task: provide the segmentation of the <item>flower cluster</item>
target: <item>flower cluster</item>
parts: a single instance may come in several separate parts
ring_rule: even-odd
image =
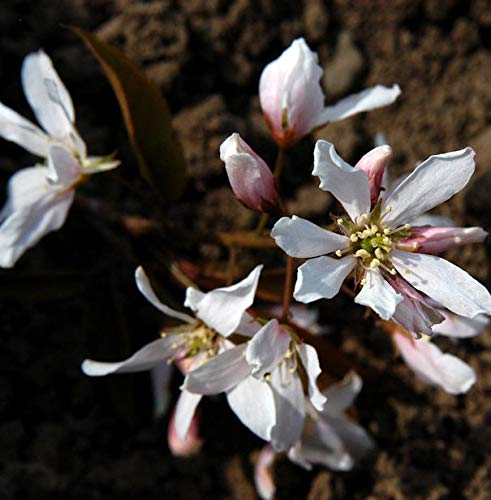
[[[373,313],[378,330],[388,335],[403,359],[418,378],[451,394],[467,393],[477,378],[472,367],[451,354],[444,354],[433,340],[441,334],[455,339],[471,337],[481,332],[491,312],[491,297],[486,289],[466,272],[438,255],[465,244],[482,242],[488,233],[479,227],[459,228],[447,219],[426,213],[465,188],[475,170],[474,152],[470,147],[429,157],[406,176],[389,183],[388,166],[393,154],[390,146],[382,144],[367,153],[353,167],[342,159],[331,143],[321,140],[315,144],[313,175],[319,178],[319,188],[330,193],[339,203],[339,211],[326,229],[287,211],[281,199],[280,180],[287,149],[320,126],[395,102],[401,89],[377,85],[326,107],[320,82],[322,70],[303,38],[297,40],[276,60],[267,65],[260,78],[259,95],[264,116],[279,151],[275,172],[236,132],[222,143],[219,153],[235,196],[246,207],[262,214],[256,232],[241,235],[260,249],[259,240],[270,236],[286,256],[282,305],[258,308],[256,297],[263,264],[257,265],[243,280],[204,293],[196,286],[187,286],[183,310],[173,309],[159,299],[142,267],[135,270],[136,285],[145,298],[167,317],[159,337],[121,362],[103,362],[86,359],[81,366],[85,375],[96,376],[150,370],[155,390],[156,415],[164,413],[170,400],[170,373],[175,365],[184,377],[169,424],[168,443],[175,456],[188,456],[199,451],[201,444],[198,406],[204,397],[223,393],[230,409],[249,430],[267,442],[256,463],[255,478],[258,491],[263,498],[273,497],[275,488],[270,467],[278,453],[284,453],[293,462],[309,470],[315,463],[336,470],[349,470],[375,447],[368,433],[345,415],[363,386],[361,378],[353,369],[340,369],[332,355],[324,356],[327,343],[323,328],[306,305],[290,304],[292,297],[302,304],[335,297],[342,289]],[[26,56],[21,76],[26,96],[44,131],[0,103],[0,135],[41,158],[42,164],[20,170],[9,180],[7,200],[0,217],[0,266],[10,267],[46,234],[61,227],[73,201],[76,187],[90,174],[115,168],[119,163],[111,158],[88,157],[85,144],[76,130],[73,102],[46,54],[42,51]],[[264,230],[271,215],[278,217],[268,235]],[[294,287],[295,259],[301,259]],[[234,276],[234,259],[229,260],[229,276]]]

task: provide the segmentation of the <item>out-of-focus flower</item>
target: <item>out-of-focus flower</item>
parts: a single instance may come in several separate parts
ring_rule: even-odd
[[[184,440],[180,438],[176,430],[175,422],[176,410],[174,410],[171,417],[168,428],[168,436],[167,436],[169,448],[174,456],[182,457],[186,458],[197,454],[201,449],[203,442],[199,435],[198,412],[194,413],[186,435],[186,439]]]
[[[276,491],[276,487],[274,481],[271,469],[275,459],[276,453],[269,443],[262,448],[254,468],[254,480],[257,492],[262,500],[268,500],[273,498]]]
[[[456,314],[471,318],[482,313],[491,314],[491,298],[486,288],[461,269],[440,257],[418,252],[417,244],[407,244],[415,234],[410,223],[420,215],[450,198],[467,184],[475,169],[474,152],[471,148],[433,156],[421,164],[385,196],[372,206],[369,178],[365,172],[344,162],[336,152],[333,145],[325,141],[318,141],[315,149],[313,174],[319,176],[321,188],[332,193],[342,204],[349,217],[336,219],[340,234],[325,230],[299,217],[283,217],[275,225],[271,233],[280,247],[290,256],[310,259],[299,268],[294,294],[297,300],[306,303],[322,298],[331,298],[337,294],[343,282],[351,274],[362,287],[354,302],[370,307],[385,320],[392,318],[398,305],[404,300],[404,296],[395,290],[393,284],[396,276],[405,280],[413,287]]]
[[[0,214],[0,267],[8,268],[13,267],[22,254],[29,248],[33,246],[46,234],[60,228],[63,224],[74,198],[75,187],[89,175],[114,168],[120,163],[110,158],[88,157],[85,144],[74,127],[74,110],[70,96],[53,67],[50,59],[43,51],[28,55],[24,61],[22,71],[22,81],[26,96],[40,123],[47,132],[45,132],[7,107],[0,103],[0,136],[16,143],[46,161],[47,166],[31,167],[22,169],[11,177],[8,187],[8,199]]]
[[[259,96],[262,109],[275,141],[282,147],[290,146],[314,129],[359,113],[388,105],[395,101],[401,92],[398,85],[394,85],[390,88],[380,85],[375,86],[341,100],[333,106],[324,106],[324,95],[320,82],[323,71],[318,64],[317,54],[310,49],[302,37],[293,41],[289,48],[284,51],[280,57],[267,65],[262,72],[259,87]]]
[[[230,376],[232,380],[240,380],[244,373],[235,373],[232,365],[242,360],[246,344],[235,347],[227,339],[231,334],[236,333],[244,337],[250,337],[252,328],[257,329],[254,319],[245,311],[252,305],[262,266],[257,266],[245,279],[229,287],[219,288],[205,294],[193,288],[187,288],[185,305],[193,311],[196,317],[177,311],[162,303],[156,296],[146,275],[141,267],[136,270],[135,277],[139,289],[148,301],[167,316],[182,321],[182,325],[168,329],[162,333],[162,337],[148,344],[124,361],[112,363],[94,361],[87,358],[82,364],[82,369],[87,376],[102,376],[114,373],[135,372],[153,369],[161,365],[163,361],[174,362],[185,372],[212,363],[219,353],[223,351],[229,358],[232,366]],[[180,440],[184,442],[197,406],[203,396],[183,390],[177,403],[175,418],[175,430]]]
[[[278,200],[278,194],[274,177],[270,169],[263,159],[259,157],[237,133],[234,133],[223,142],[220,147],[220,158],[224,163],[231,186],[237,199],[248,208],[262,212],[271,212],[277,206]]]

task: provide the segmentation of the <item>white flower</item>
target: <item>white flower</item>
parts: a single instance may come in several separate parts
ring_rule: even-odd
[[[8,199],[0,215],[0,267],[12,267],[23,253],[38,242],[47,233],[58,229],[63,225],[74,197],[74,188],[88,175],[114,168],[120,163],[109,158],[88,157],[85,144],[74,127],[74,110],[70,96],[53,67],[51,61],[44,52],[40,51],[27,56],[24,61],[22,71],[22,81],[26,96],[40,123],[46,132],[0,103],[0,136],[16,143],[46,161],[47,166],[31,167],[22,169],[11,177],[8,187]]]
[[[390,88],[380,85],[375,86],[341,100],[333,106],[324,107],[324,94],[319,81],[324,70],[318,65],[317,54],[310,49],[302,37],[293,41],[290,47],[284,51],[280,57],[267,65],[262,72],[259,85],[259,96],[262,109],[275,141],[282,146],[289,146],[316,128],[321,127],[330,122],[338,121],[358,113],[388,105],[395,101],[401,92],[398,85],[394,85]]]
[[[297,300],[306,303],[322,298],[331,298],[336,295],[345,279],[352,273],[355,279],[362,287],[355,299],[357,303],[369,306],[385,320],[391,319],[404,297],[393,288],[394,278],[399,275],[413,287],[456,314],[471,318],[482,313],[491,314],[491,298],[487,290],[463,270],[438,256],[419,253],[417,244],[405,245],[413,236],[411,224],[418,216],[450,198],[467,184],[475,169],[474,152],[471,148],[430,157],[381,199],[372,205],[369,178],[363,170],[350,166],[339,157],[331,143],[318,141],[315,148],[313,174],[319,176],[321,188],[332,193],[343,206],[349,216],[336,219],[341,234],[325,230],[299,217],[283,217],[275,225],[271,233],[280,247],[290,256],[310,259],[299,268],[294,294]]]
[[[234,385],[234,381],[244,377],[245,370],[241,373],[234,373],[234,366],[239,366],[246,344],[235,347],[227,339],[231,334],[236,333],[246,338],[250,336],[251,327],[255,320],[245,311],[252,305],[262,266],[257,266],[246,278],[232,286],[213,290],[207,293],[203,293],[193,288],[187,288],[185,305],[193,311],[196,317],[174,310],[160,301],[155,294],[146,275],[140,266],[136,271],[135,276],[138,287],[147,300],[166,315],[183,322],[180,326],[168,329],[160,338],[148,344],[124,361],[113,363],[99,362],[87,359],[82,364],[82,369],[88,376],[102,376],[114,373],[133,372],[158,369],[165,362],[174,361],[185,373],[196,369],[196,366],[205,367],[213,363],[220,352],[229,357],[230,365],[230,373],[220,374],[225,378],[230,377],[230,386]],[[175,430],[180,440],[185,442],[187,433],[197,406],[203,396],[183,390],[177,404],[175,415]]]

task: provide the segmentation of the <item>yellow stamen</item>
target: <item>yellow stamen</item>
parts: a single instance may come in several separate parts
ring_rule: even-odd
[[[369,267],[371,268],[375,268],[379,267],[381,263],[379,259],[375,258],[370,262]]]
[[[355,254],[356,257],[364,258],[368,258],[370,257],[370,253],[367,251],[363,249],[360,249],[356,251]]]
[[[337,255],[335,256],[342,257],[342,251],[338,249],[335,253]]]

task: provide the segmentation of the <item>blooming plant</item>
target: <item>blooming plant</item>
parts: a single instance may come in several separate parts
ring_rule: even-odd
[[[223,394],[231,410],[246,427],[265,442],[255,466],[255,482],[261,498],[272,498],[276,489],[271,467],[280,454],[307,470],[318,464],[334,470],[349,470],[375,450],[373,438],[354,420],[351,408],[361,390],[363,369],[341,353],[329,340],[336,332],[319,321],[316,311],[302,304],[332,298],[342,291],[366,308],[366,318],[376,330],[389,336],[397,352],[419,379],[452,394],[466,393],[476,381],[476,372],[467,363],[437,347],[438,335],[459,339],[476,336],[486,326],[491,310],[491,295],[477,280],[439,255],[449,249],[483,241],[488,233],[478,227],[458,228],[445,218],[426,213],[465,188],[475,170],[474,151],[470,148],[432,156],[404,177],[389,184],[388,166],[393,154],[390,146],[381,143],[352,166],[339,157],[333,144],[320,139],[315,145],[313,175],[320,180],[319,188],[330,193],[341,204],[328,227],[321,227],[288,211],[282,198],[281,179],[288,148],[325,124],[393,103],[401,93],[398,85],[372,87],[326,107],[317,57],[302,39],[296,39],[280,57],[266,66],[259,81],[259,100],[273,140],[279,148],[274,171],[237,132],[225,139],[218,151],[237,201],[261,215],[255,231],[207,235],[207,240],[229,253],[224,272],[213,275],[214,287],[189,263],[190,256],[169,254],[167,268],[174,283],[186,284],[184,310],[164,304],[141,266],[135,270],[136,285],[147,301],[163,313],[161,335],[121,362],[84,360],[81,369],[91,377],[150,370],[154,387],[156,416],[164,414],[172,398],[170,383],[174,365],[183,377],[179,396],[169,419],[168,446],[177,457],[198,453],[206,434],[200,431],[199,406],[204,397]],[[47,55],[42,51],[26,56],[21,76],[26,96],[44,131],[0,103],[0,135],[42,159],[39,165],[18,170],[8,182],[7,200],[0,216],[0,266],[10,267],[46,234],[61,227],[74,200],[75,190],[90,174],[115,168],[120,163],[110,157],[90,157],[76,127],[72,101]],[[154,122],[140,119],[130,95],[139,81],[138,92],[160,104],[155,109],[166,109],[156,91],[123,55],[94,37],[83,36],[108,72],[122,106],[130,137],[145,180],[151,184],[160,173],[148,154],[161,150],[145,143],[148,133],[138,134],[138,124]],[[272,248],[286,263],[276,275],[268,274],[271,258],[261,256],[252,271],[240,262],[238,250]],[[280,293],[265,293],[261,286],[280,276]],[[172,242],[172,224],[164,228]],[[164,226],[146,221],[153,230]],[[173,149],[168,156],[176,159],[180,154]]]

